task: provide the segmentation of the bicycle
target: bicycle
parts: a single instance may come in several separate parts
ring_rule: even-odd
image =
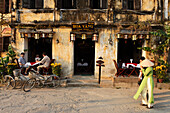
[[[3,74],[3,82],[5,85],[7,90],[8,89],[21,89],[25,81],[26,82],[29,78],[21,74],[21,69],[16,69],[14,70],[13,71],[13,75],[15,76],[9,75],[5,75],[4,73],[0,73]]]
[[[51,86],[51,85],[56,88],[60,86],[60,77],[59,77],[56,75],[42,76],[44,75],[38,74],[37,75],[37,71],[36,71],[32,68],[29,73],[29,75],[28,75],[30,79],[26,81],[24,85],[23,86],[23,90],[26,92],[32,91],[30,90],[36,86],[39,86],[43,87],[47,85]]]

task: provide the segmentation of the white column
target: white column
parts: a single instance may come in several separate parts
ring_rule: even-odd
[[[25,58],[27,62],[28,60],[28,38],[25,38],[24,41],[24,50],[27,49],[27,51],[25,53]]]

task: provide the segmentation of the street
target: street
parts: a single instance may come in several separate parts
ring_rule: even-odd
[[[147,109],[146,106],[141,106],[140,104],[141,100],[141,96],[137,101],[132,98],[135,93],[137,89],[138,88],[125,89],[106,88],[84,87],[68,87],[66,88],[60,88],[54,89],[50,88],[36,89],[31,90],[31,92],[26,93],[21,90],[17,89],[18,90],[6,90],[0,89],[0,113],[168,113],[170,110],[170,92],[169,90],[165,90],[155,89],[154,92],[155,103],[153,109]]]

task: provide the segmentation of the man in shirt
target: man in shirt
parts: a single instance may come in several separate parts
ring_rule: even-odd
[[[26,61],[24,57],[25,56],[25,52],[24,54],[22,51],[21,56],[18,60],[19,64],[21,68],[25,67]]]
[[[44,67],[45,68],[49,67],[50,63],[50,59],[46,54],[44,51],[43,53],[42,56],[43,54],[43,59],[40,61],[38,62],[43,65],[39,65],[37,68],[38,74],[41,67],[42,69]]]

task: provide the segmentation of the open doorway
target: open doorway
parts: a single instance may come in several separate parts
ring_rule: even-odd
[[[51,57],[49,58],[52,59],[52,39],[50,38],[43,38],[37,39],[33,38],[29,38],[28,41],[28,61],[30,62],[34,62],[35,60],[35,58],[37,54],[39,55],[41,59],[43,58],[42,53],[45,52],[46,52],[47,56]]]
[[[135,63],[139,63],[139,60],[142,55],[142,50],[138,49],[138,47],[142,47],[144,41],[140,39],[134,41],[131,39],[119,39],[118,46],[118,63],[121,59],[122,62],[129,63],[131,58],[132,60],[133,58],[133,62]]]
[[[86,40],[82,40],[81,38],[76,38],[76,41],[74,43],[74,74],[77,75],[94,75],[94,62],[95,60],[94,61],[95,57],[95,42],[93,42],[91,38],[87,38]]]

